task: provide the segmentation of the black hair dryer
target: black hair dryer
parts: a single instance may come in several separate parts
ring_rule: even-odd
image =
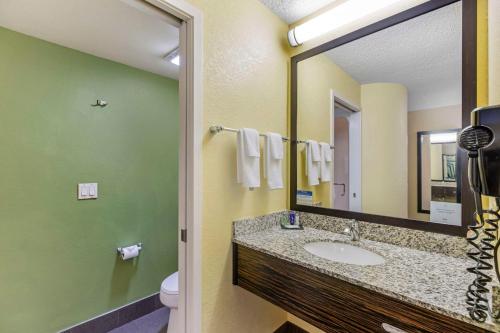
[[[458,146],[468,152],[468,175],[469,185],[474,197],[476,211],[472,219],[467,238],[471,247],[466,255],[475,261],[476,266],[468,268],[469,272],[475,274],[475,279],[468,288],[466,296],[467,309],[472,319],[481,322],[486,321],[489,313],[494,320],[500,317],[498,313],[494,313],[489,305],[488,296],[489,290],[487,284],[493,280],[489,271],[495,267],[497,277],[500,281],[500,274],[497,262],[497,253],[500,242],[497,242],[498,224],[500,220],[499,210],[500,204],[500,105],[474,109],[471,114],[471,125],[463,129],[458,135]],[[495,198],[495,207],[484,210],[482,202],[482,195]]]

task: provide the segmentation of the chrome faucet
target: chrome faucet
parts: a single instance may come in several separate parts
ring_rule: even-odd
[[[342,234],[347,235],[351,237],[351,241],[358,241],[360,240],[360,236],[359,225],[358,221],[354,219],[352,219],[349,226],[345,228]]]

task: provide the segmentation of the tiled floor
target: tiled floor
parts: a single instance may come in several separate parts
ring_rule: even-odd
[[[108,332],[109,333],[167,333],[167,328],[169,316],[169,308],[163,307],[149,314],[139,318],[124,325]]]

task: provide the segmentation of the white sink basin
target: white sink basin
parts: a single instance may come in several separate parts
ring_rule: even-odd
[[[385,261],[383,257],[366,249],[340,242],[324,241],[320,241],[318,242],[311,242],[304,245],[304,249],[310,253],[319,257],[333,261],[350,264],[363,266],[383,264]]]

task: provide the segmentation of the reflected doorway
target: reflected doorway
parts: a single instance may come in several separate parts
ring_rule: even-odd
[[[361,141],[361,115],[358,108],[353,106],[344,100],[332,94],[332,121],[331,138],[332,144],[335,148],[334,152],[333,167],[333,182],[331,186],[331,207],[335,209],[355,211],[361,211],[361,148],[359,144]]]

